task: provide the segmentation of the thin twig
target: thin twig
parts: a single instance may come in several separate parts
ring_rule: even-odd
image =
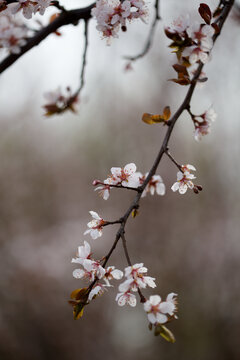
[[[181,172],[183,172],[182,168],[176,161],[170,153],[168,147],[165,151],[165,153],[176,166]]]
[[[91,18],[91,9],[96,5],[94,3],[84,8],[66,11],[62,12],[56,19],[45,27],[40,30],[32,37],[28,39],[26,45],[22,46],[19,54],[11,54],[4,59],[0,64],[0,74],[7,69],[27,52],[40,43],[51,34],[57,31],[61,27],[67,25],[77,25],[80,19],[84,19],[82,20],[87,20]]]
[[[132,265],[129,254],[127,247],[127,244],[126,240],[124,232],[123,234],[122,232],[121,236],[123,247],[126,259],[127,259],[127,262],[129,266],[133,266]],[[138,289],[138,293],[140,297],[140,301],[143,303],[146,302],[146,299],[139,288]]]
[[[159,14],[160,0],[155,0],[155,7],[154,5],[155,10],[155,14],[154,19],[151,26],[146,43],[142,52],[135,56],[124,56],[124,58],[131,61],[135,61],[143,57],[147,54],[149,50],[152,45],[153,40],[156,27],[158,22],[161,18]]]
[[[75,94],[76,96],[79,95],[85,84],[85,77],[86,61],[88,45],[89,44],[88,39],[88,27],[89,19],[85,19],[87,20],[84,20],[84,31],[85,43],[83,55],[82,60],[82,64],[80,78],[80,85],[78,89]]]

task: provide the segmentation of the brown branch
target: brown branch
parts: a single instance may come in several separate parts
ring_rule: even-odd
[[[123,232],[121,235],[123,247],[126,259],[127,259],[127,262],[129,266],[133,266],[132,265],[128,251],[127,246],[126,237],[125,239],[125,235]],[[139,288],[138,289],[138,293],[140,297],[140,301],[143,303],[146,302],[146,299]]]
[[[170,153],[168,147],[165,151],[166,154],[170,159],[176,166],[181,172],[183,172],[182,168],[176,161]]]
[[[91,5],[84,8],[66,11],[63,11],[55,20],[45,27],[37,32],[34,36],[28,39],[26,44],[21,48],[21,52],[18,54],[11,54],[3,60],[0,64],[0,74],[8,68],[27,52],[40,43],[47,37],[58,29],[63,26],[72,24],[73,25],[77,25],[80,19],[87,21],[91,18],[91,10],[95,5],[95,3],[91,4]]]
[[[89,44],[88,39],[88,27],[89,19],[87,19],[86,21],[85,19],[84,26],[85,24],[84,31],[85,43],[83,55],[82,60],[82,65],[80,79],[80,84],[79,88],[76,93],[77,96],[81,91],[85,84],[85,76],[86,60],[88,45]]]
[[[160,0],[155,0],[155,14],[154,19],[151,26],[146,43],[144,48],[142,52],[135,56],[125,56],[124,58],[131,61],[135,61],[143,57],[147,54],[149,50],[152,45],[153,40],[156,27],[158,22],[161,18],[159,14],[159,12]]]
[[[177,121],[183,112],[185,110],[189,109],[190,103],[198,80],[202,71],[204,64],[200,62],[193,78],[190,86],[184,99],[182,103],[178,109],[169,121],[169,126],[164,138],[161,146],[157,156],[151,168],[147,177],[142,185],[138,188],[138,192],[134,199],[125,213],[120,219],[111,223],[119,223],[121,224],[116,234],[114,242],[107,255],[106,255],[104,259],[103,265],[104,269],[108,262],[121,237],[126,258],[129,266],[131,266],[131,262],[126,245],[125,232],[125,227],[128,219],[130,215],[133,210],[139,208],[139,205],[142,193],[155,173],[159,165],[164,153],[168,152],[168,145],[172,132]],[[213,38],[214,43],[219,35],[224,24],[234,3],[234,0],[229,0],[224,3],[221,14],[217,21],[219,28],[219,32]],[[95,277],[95,280],[89,285],[88,290],[88,295],[92,289],[99,279]],[[139,288],[138,291],[142,303],[146,301]],[[200,192],[201,186],[197,186]],[[221,0],[220,5],[222,4],[222,0]]]
[[[159,165],[164,153],[168,152],[168,144],[175,125],[177,121],[183,112],[189,108],[192,97],[198,80],[201,74],[204,64],[200,62],[193,78],[190,86],[184,99],[182,103],[178,109],[169,121],[169,126],[162,143],[161,147],[155,160],[144,182],[138,189],[138,193],[123,216],[119,220],[121,224],[116,235],[115,240],[109,252],[105,258],[103,265],[105,267],[115,248],[120,238],[124,239],[125,226],[130,215],[133,210],[139,207],[141,196],[144,190],[155,173]],[[217,20],[219,28],[219,32],[213,38],[214,43],[219,35],[232,7],[234,3],[234,0],[230,0],[225,2],[221,14]],[[129,258],[125,252],[126,257],[129,263]],[[123,247],[124,245],[124,241],[123,239]],[[92,284],[89,286],[92,288]],[[94,283],[98,280],[95,280],[94,282]]]

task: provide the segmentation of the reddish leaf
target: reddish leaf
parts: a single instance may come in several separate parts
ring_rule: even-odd
[[[188,76],[188,72],[185,66],[183,65],[178,64],[174,64],[173,66],[174,70],[178,73],[180,73],[186,76]]]
[[[200,15],[207,24],[210,25],[211,21],[212,15],[211,11],[208,5],[204,3],[201,3],[198,10]]]

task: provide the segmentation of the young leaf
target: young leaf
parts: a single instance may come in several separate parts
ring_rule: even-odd
[[[156,336],[160,335],[167,341],[173,343],[176,341],[174,336],[173,334],[166,326],[158,324],[155,327],[154,335]]]
[[[198,10],[200,15],[207,24],[210,25],[212,17],[212,14],[210,9],[208,5],[204,3],[201,3]]]

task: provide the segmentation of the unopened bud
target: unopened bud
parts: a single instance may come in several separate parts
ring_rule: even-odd
[[[203,189],[201,185],[196,185],[197,189],[200,191],[204,190]]]
[[[122,31],[125,32],[127,31],[127,28],[124,24],[121,28]]]
[[[94,186],[101,184],[101,181],[96,179],[92,182],[93,187]]]
[[[198,194],[199,192],[196,186],[194,186],[193,190],[195,194]]]

